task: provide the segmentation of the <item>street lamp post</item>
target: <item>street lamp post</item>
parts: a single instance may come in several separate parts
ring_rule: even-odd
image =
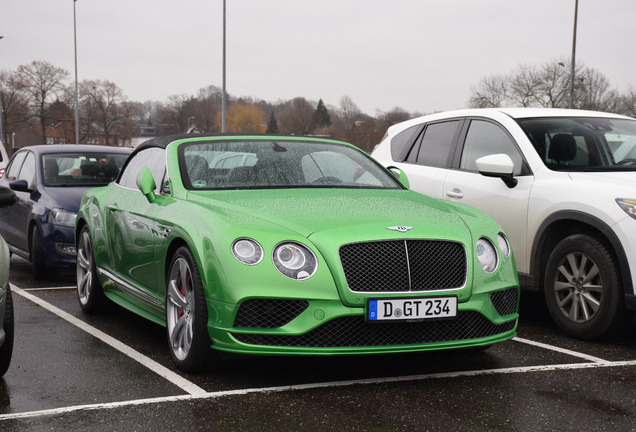
[[[576,43],[577,26],[578,4],[578,0],[575,0],[575,9],[574,16],[573,35],[572,52],[571,67],[571,78],[570,93],[569,108],[572,109],[573,107],[574,94],[575,78],[575,65]]]
[[[226,94],[226,0],[223,0],[223,57],[222,61],[223,65],[222,78],[222,133],[226,132]]]
[[[77,55],[77,42],[76,19],[76,9],[75,4],[77,0],[73,0],[74,31],[74,40],[75,72],[75,143],[79,145],[79,109],[78,86],[78,78]]]

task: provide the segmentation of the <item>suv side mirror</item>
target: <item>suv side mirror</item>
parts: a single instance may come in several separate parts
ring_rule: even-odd
[[[518,182],[513,176],[514,168],[514,163],[508,154],[494,154],[486,156],[476,159],[476,163],[479,173],[485,176],[501,178],[509,188],[514,188]]]

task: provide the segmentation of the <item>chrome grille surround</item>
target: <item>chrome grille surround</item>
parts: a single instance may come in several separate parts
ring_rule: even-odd
[[[381,241],[346,244],[340,247],[339,254],[348,287],[354,293],[389,293],[428,292],[464,288],[467,278],[467,255],[463,244],[453,241],[431,240],[387,240]]]

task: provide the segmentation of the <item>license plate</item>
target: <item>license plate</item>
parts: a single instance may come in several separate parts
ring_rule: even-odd
[[[372,321],[405,320],[415,320],[439,318],[451,318],[457,316],[457,297],[453,296],[447,296],[443,297],[418,298],[380,299],[372,299],[367,301],[367,320]]]

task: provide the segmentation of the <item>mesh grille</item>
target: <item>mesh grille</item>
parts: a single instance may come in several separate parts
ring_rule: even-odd
[[[514,329],[517,320],[510,321],[499,325],[493,324],[481,314],[473,311],[463,311],[453,320],[428,320],[417,322],[410,322],[371,324],[366,322],[363,316],[354,316],[337,318],[303,335],[296,336],[276,335],[232,334],[238,341],[249,344],[272,346],[303,347],[351,347],[372,346],[405,345],[473,339],[501,334]]]
[[[509,289],[507,290],[497,291],[490,294],[490,299],[499,315],[504,316],[517,312],[518,295],[518,291],[515,289]]]
[[[340,248],[340,258],[349,289],[354,292],[394,292],[431,291],[462,287],[466,283],[467,268],[466,255],[462,244],[454,242],[425,240],[390,241],[359,243],[345,245]]]
[[[250,299],[241,304],[234,323],[234,327],[251,328],[276,328],[281,327],[290,322],[307,309],[309,304],[304,300],[259,299]]]

